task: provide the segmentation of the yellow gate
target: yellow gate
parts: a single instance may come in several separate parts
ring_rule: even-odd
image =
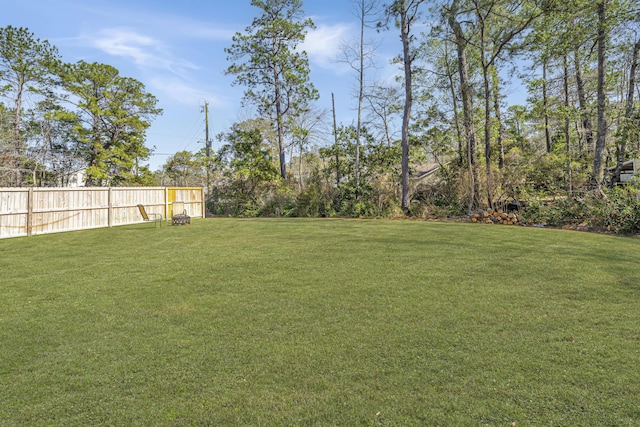
[[[172,216],[172,203],[176,201],[177,194],[177,190],[174,188],[167,188],[167,201],[166,208],[167,206],[166,218],[171,218]]]
[[[172,218],[173,202],[183,202],[185,203],[184,207],[187,208],[190,215],[198,217],[205,217],[204,196],[204,191],[202,187],[166,187],[166,218]]]

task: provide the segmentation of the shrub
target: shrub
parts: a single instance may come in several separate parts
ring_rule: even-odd
[[[621,234],[635,234],[640,233],[640,193],[634,186],[628,186],[587,193],[582,197],[567,197],[551,201],[538,198],[531,198],[528,202],[528,206],[524,214],[528,222],[544,224],[554,226],[579,225],[589,228],[602,229]]]
[[[611,231],[624,234],[635,234],[640,233],[640,192],[631,185],[626,187],[617,187],[606,192],[606,197],[599,205],[594,203],[594,216],[593,221],[595,225],[606,228]]]

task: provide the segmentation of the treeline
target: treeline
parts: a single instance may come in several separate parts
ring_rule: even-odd
[[[254,1],[258,15],[242,33],[236,33],[227,51],[230,66],[226,70],[245,91],[244,103],[256,109],[255,118],[242,120],[217,136],[223,147],[216,153],[177,152],[151,179],[165,185],[204,185],[208,188],[210,213],[221,215],[256,216],[328,216],[373,217],[406,216],[463,217],[482,209],[498,210],[508,205],[520,207],[526,223],[602,227],[624,232],[640,232],[640,207],[637,178],[616,186],[626,161],[640,156],[640,87],[636,76],[640,46],[640,9],[637,2],[626,0],[480,0],[396,0],[385,4],[372,0],[352,0],[361,37],[345,47],[340,59],[353,69],[355,122],[344,126],[333,111],[319,111],[315,105],[318,95],[313,85],[306,53],[298,48],[314,24],[303,12],[301,0]],[[395,85],[376,81],[376,37],[399,37],[403,45],[394,61],[403,72]],[[525,106],[512,103],[511,78],[523,82],[519,90],[527,93]]]
[[[148,158],[150,151],[145,145],[145,131],[154,117],[161,113],[154,96],[146,92],[144,85],[135,79],[122,76],[110,65],[81,61],[72,64],[63,62],[56,47],[38,38],[27,29],[8,26],[0,30],[0,186],[63,186],[74,172],[83,170],[84,185],[113,185],[154,183],[154,178],[148,168],[139,166],[139,161]]]
[[[373,51],[363,38],[345,49],[344,58],[354,69],[354,86],[358,88],[358,124],[337,127],[335,113],[314,111],[313,103],[298,102],[296,109],[280,116],[277,107],[278,93],[291,93],[289,85],[268,74],[280,57],[253,50],[263,37],[269,37],[267,17],[288,15],[273,13],[274,2],[261,3],[263,15],[235,39],[229,72],[247,89],[247,97],[268,119],[243,121],[219,138],[226,144],[214,160],[210,208],[215,214],[234,215],[354,216],[464,216],[481,209],[498,209],[508,205],[520,207],[530,223],[606,228],[626,232],[640,232],[640,209],[637,178],[618,187],[624,162],[640,156],[640,104],[636,74],[640,44],[640,9],[636,1],[570,1],[453,0],[441,3],[422,1],[396,1],[385,6],[368,0],[354,0],[363,32],[375,33],[371,24],[400,34],[404,49],[395,60],[405,72],[398,85],[383,85],[369,77]],[[527,94],[527,105],[509,104],[509,76],[517,76]],[[308,63],[298,61],[288,72],[299,74],[298,82],[308,86]],[[279,41],[293,53],[299,40],[285,38]],[[301,1],[285,2],[292,12],[300,13]],[[289,150],[288,163],[282,167],[282,152]],[[264,75],[256,75],[256,64],[261,64]],[[263,91],[261,99],[254,96],[256,87]],[[242,70],[249,63],[251,73]]]

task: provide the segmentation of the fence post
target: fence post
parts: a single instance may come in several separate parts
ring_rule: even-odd
[[[206,206],[205,193],[204,188],[201,188],[201,192],[202,210],[202,218],[206,218]]]
[[[112,227],[113,217],[112,195],[112,187],[109,187],[108,190],[108,227],[110,228]]]
[[[27,207],[27,236],[31,236],[32,234],[33,222],[33,208],[34,200],[33,187],[28,188]]]
[[[164,200],[165,208],[164,206],[165,214],[165,219],[169,218],[168,217],[169,210],[168,203],[168,187],[164,187]]]

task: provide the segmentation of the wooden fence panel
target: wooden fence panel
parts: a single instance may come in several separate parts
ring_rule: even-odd
[[[61,188],[33,188],[33,196],[31,229],[27,234],[44,234],[65,231],[71,231],[94,228],[107,227],[109,207],[108,200],[109,188],[75,188],[71,189]]]
[[[199,202],[203,200],[203,189],[199,187],[192,188],[175,188],[175,201],[183,201],[188,214],[193,217],[204,216],[203,207],[204,209],[204,204]]]
[[[112,225],[124,225],[143,221],[136,204],[143,204],[148,213],[158,213],[165,217],[165,187],[159,187],[150,188],[146,187],[140,187],[138,188],[112,188],[111,200],[112,212]]]
[[[0,238],[27,236],[27,227],[29,190],[24,187],[19,189],[8,189],[0,192],[0,226]]]
[[[107,188],[96,187],[92,188],[0,188],[0,238],[16,237],[131,224],[144,222],[136,205],[143,204],[149,213],[159,213],[165,218],[169,210],[168,191],[174,193],[185,203],[192,217],[204,217],[204,194],[201,188],[130,187],[119,187]]]

